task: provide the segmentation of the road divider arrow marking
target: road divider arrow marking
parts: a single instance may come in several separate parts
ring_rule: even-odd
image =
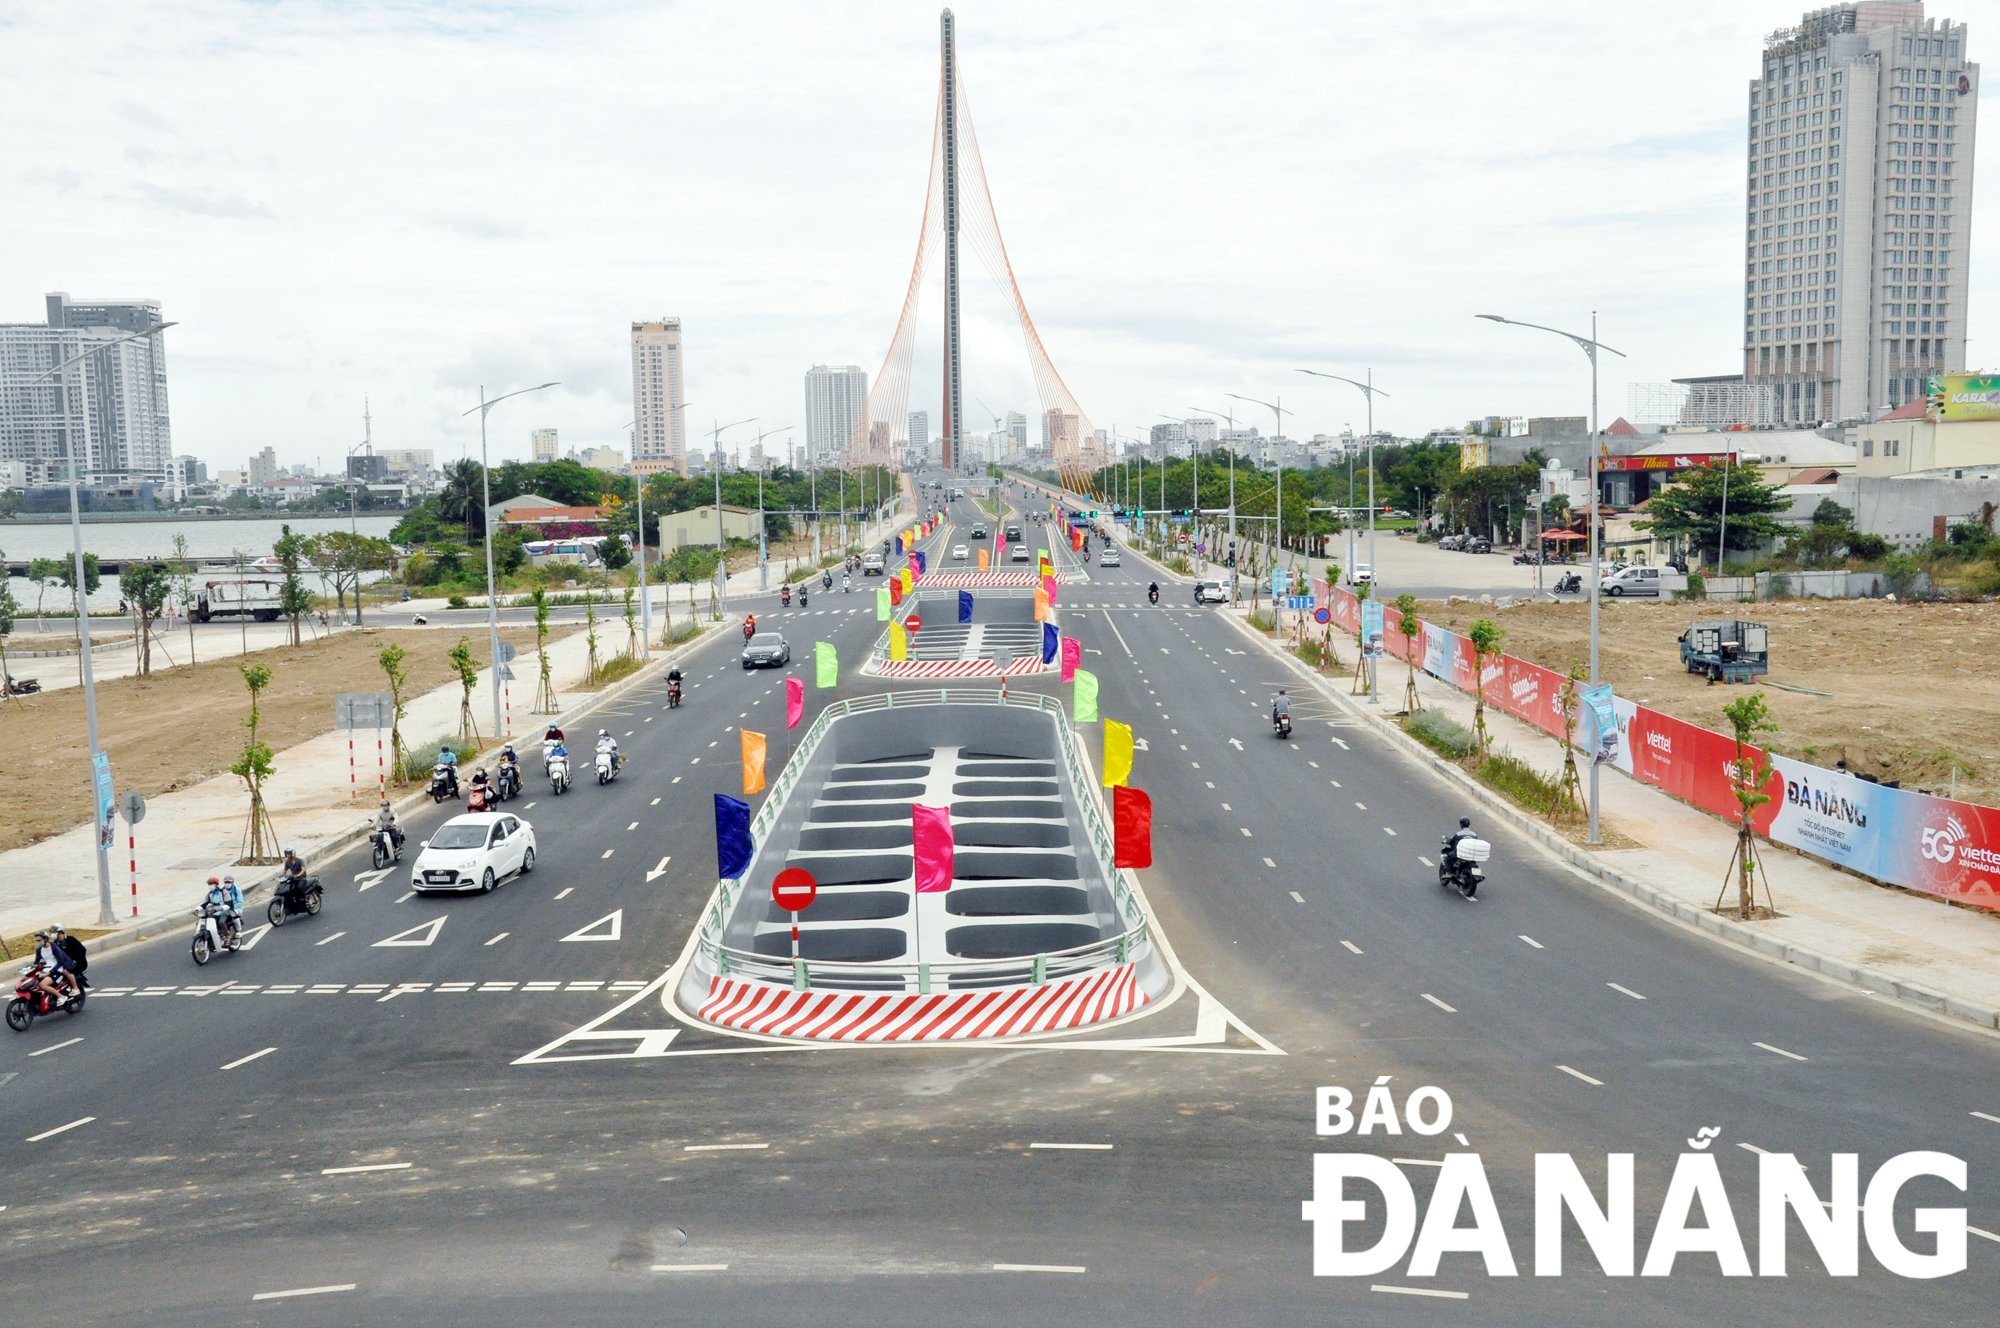
[[[428,947],[433,944],[449,915],[441,915],[427,923],[416,926],[372,944],[375,948],[390,947]]]
[[[265,934],[272,930],[271,924],[267,923],[245,932],[238,948],[242,951],[252,950],[261,940]]]
[[[363,892],[382,882],[386,877],[394,872],[395,868],[393,867],[356,874],[354,880],[367,882],[360,887],[359,892]]]
[[[1240,751],[1244,750],[1241,740],[1236,738],[1230,738],[1229,743]]]
[[[649,883],[665,873],[667,866],[670,861],[670,856],[663,856],[656,867],[647,872],[645,878]]]

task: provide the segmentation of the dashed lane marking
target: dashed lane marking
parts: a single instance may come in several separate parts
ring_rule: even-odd
[[[710,1264],[696,1264],[674,1265],[656,1264],[650,1266],[650,1271],[658,1273],[690,1273],[727,1271],[730,1265],[726,1263],[712,1263]]]
[[[315,942],[315,946],[322,946],[340,938],[347,933],[344,931],[338,931],[319,941]]]
[[[1306,902],[1301,894],[1295,891],[1290,891],[1290,896],[1298,903],[1303,904]]]
[[[1268,868],[1275,868],[1275,863],[1270,857],[1264,857],[1262,860],[1264,865]]]
[[[1469,1300],[1469,1293],[1437,1289],[1408,1287],[1386,1284],[1372,1284],[1369,1289],[1373,1292],[1459,1300]]]
[[[96,1116],[87,1116],[27,1138],[25,1142],[38,1142],[86,1125],[96,1120]]]
[[[219,1067],[223,1071],[233,1070],[277,1051],[277,1047],[267,1047]]]
[[[1753,1046],[1796,1061],[1807,1061],[1808,1057],[1762,1042],[1753,1042]]]
[[[1594,1086],[1604,1086],[1602,1081],[1566,1065],[1558,1064],[1555,1068],[1581,1081]]]
[[[1517,937],[1535,949],[1542,949],[1546,948],[1542,944],[1531,937],[1524,934],[1521,934]],[[1426,865],[1429,865],[1427,861]]]
[[[1456,1008],[1429,993],[1421,993],[1423,999],[1446,1012],[1457,1012]]]
[[[255,1293],[252,1298],[253,1302],[260,1301],[345,1292],[355,1290],[357,1284],[337,1284]]]
[[[573,892],[574,887],[567,887],[552,898],[559,901]]]
[[[1384,826],[1383,829],[1389,835],[1393,837],[1397,836],[1397,832],[1393,828]]]
[[[28,1054],[30,1058],[42,1056],[79,1043],[84,1040],[83,1036],[78,1036]]]
[[[1645,996],[1615,982],[1606,982],[1608,987],[1636,1000],[1646,1000]]]
[[[409,1169],[414,1165],[409,1162],[395,1162],[397,1163],[369,1164],[324,1168],[320,1174],[328,1175],[355,1174]]]
[[[487,946],[493,945],[504,939],[512,933],[507,932],[503,932],[498,934],[483,944]]]
[[[995,1272],[1012,1272],[1070,1274],[1086,1274],[1087,1268],[1082,1266],[1000,1263],[996,1263],[991,1266]]]
[[[1968,1114],[1973,1116],[1993,1123],[2000,1124],[2000,1117],[1979,1111],[1973,1111]]]
[[[1039,1142],[1031,1142],[1028,1147],[1032,1150],[1110,1151],[1116,1146],[1110,1143]]]
[[[683,1147],[683,1152],[751,1151],[764,1150],[770,1148],[768,1143],[751,1143],[690,1145]]]
[[[1360,955],[1365,952],[1348,940],[1342,939],[1339,943],[1353,954]]]

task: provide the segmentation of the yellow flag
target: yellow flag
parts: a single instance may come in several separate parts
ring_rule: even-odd
[[[902,661],[907,659],[907,631],[901,623],[892,622],[890,626],[890,660]]]
[[[906,595],[913,589],[913,576],[910,568],[906,565],[900,572],[900,577],[902,584],[903,591]]]
[[[1038,587],[1035,592],[1035,600],[1034,619],[1038,622],[1047,622],[1050,617],[1050,600],[1045,587]]]
[[[982,548],[977,551],[978,557],[978,570],[984,572],[989,570],[989,550]]]
[[[1133,761],[1134,743],[1130,727],[1115,721],[1105,720],[1103,727],[1103,783],[1107,787],[1129,784]]]
[[[743,774],[743,792],[746,797],[764,790],[765,781],[766,736],[743,728],[740,733]],[[1129,771],[1129,752],[1126,763]]]

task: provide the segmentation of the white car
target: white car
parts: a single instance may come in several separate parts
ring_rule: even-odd
[[[420,893],[438,891],[487,893],[508,876],[531,873],[535,865],[536,841],[532,825],[516,816],[504,813],[473,813],[452,818],[437,829],[422,845],[412,870],[411,889]]]
[[[954,547],[951,554],[952,559],[958,561],[965,561],[968,557],[968,546],[961,544]]]
[[[1105,548],[1100,556],[1099,565],[1104,568],[1121,567],[1120,553],[1116,546],[1111,546]]]
[[[1356,563],[1351,570],[1348,578],[1351,585],[1373,584],[1373,574],[1372,565],[1365,563]]]

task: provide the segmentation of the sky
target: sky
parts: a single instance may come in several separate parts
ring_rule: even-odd
[[[0,321],[41,321],[44,293],[159,299],[164,312],[175,450],[229,468],[268,444],[281,461],[339,470],[371,404],[375,444],[478,456],[478,396],[559,380],[561,385],[492,410],[487,443],[494,462],[527,456],[531,429],[556,426],[566,447],[627,445],[632,320],[682,319],[691,433],[746,418],[724,444],[805,442],[802,376],[816,362],[880,370],[912,272],[927,182],[938,73],[936,3],[479,3],[139,0],[82,10],[71,0],[12,0],[0,10],[0,94],[11,133],[0,171]],[[1274,413],[1227,394],[1282,405],[1290,437],[1365,426],[1363,394],[1298,370],[1375,378],[1375,426],[1409,436],[1486,415],[1583,415],[1591,405],[1588,363],[1567,341],[1475,320],[1483,312],[1586,332],[1594,310],[1606,355],[1599,390],[1604,422],[1627,411],[1629,383],[1738,371],[1745,93],[1767,31],[1799,20],[1801,3],[1713,0],[1674,3],[1096,3],[957,3],[960,66],[1008,253],[1044,345],[1095,425],[1127,435],[1193,410],[1231,410],[1270,433]],[[1021,337],[977,266],[966,276],[966,419],[1035,408]],[[1975,192],[1969,357],[1982,363],[1988,202]],[[913,405],[937,419],[938,301],[928,291]],[[1996,5],[1959,3],[1976,55]]]

